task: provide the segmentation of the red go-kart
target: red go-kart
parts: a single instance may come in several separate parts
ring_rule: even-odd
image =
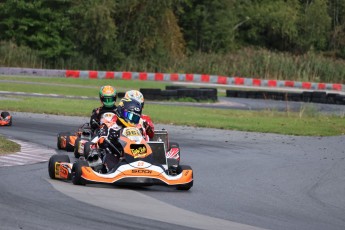
[[[10,112],[4,112],[6,111],[2,112],[1,111],[0,118],[0,126],[11,126],[12,124],[12,116],[8,113]]]

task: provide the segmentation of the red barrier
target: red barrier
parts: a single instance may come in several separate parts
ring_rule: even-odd
[[[155,73],[155,81],[163,81],[164,77],[165,76],[161,73]]]
[[[294,81],[285,81],[284,86],[287,87],[294,87]]]
[[[74,70],[66,70],[66,77],[79,78],[80,74],[80,71]]]
[[[311,87],[311,83],[309,82],[302,82],[302,88],[305,89],[310,89]]]
[[[92,79],[97,79],[98,77],[98,72],[96,71],[89,71],[89,78]]]
[[[192,74],[186,74],[186,81],[193,81],[194,79],[194,75]]]
[[[115,73],[113,72],[106,72],[105,78],[108,79],[114,79]]]
[[[237,85],[244,85],[244,78],[235,77],[234,79],[234,83]]]
[[[227,77],[223,76],[218,76],[218,78],[217,83],[220,84],[227,84]]]
[[[322,90],[326,89],[326,84],[324,83],[319,83],[317,88]]]
[[[341,91],[342,89],[342,85],[340,84],[333,84],[332,87],[335,91],[336,90]]]
[[[203,82],[207,82],[207,84],[210,80],[210,76],[208,75],[201,75],[201,81]]]
[[[173,81],[178,81],[179,79],[179,75],[175,73],[171,74],[170,75],[170,80]]]
[[[276,87],[277,85],[277,81],[275,80],[268,80],[268,82],[267,83],[269,87]]]
[[[133,79],[132,78],[132,72],[123,72],[122,75],[122,79],[129,80]]]
[[[259,79],[253,79],[252,81],[252,85],[255,86],[261,86],[261,80]]]
[[[140,72],[139,75],[139,80],[147,80],[147,73],[145,72]]]

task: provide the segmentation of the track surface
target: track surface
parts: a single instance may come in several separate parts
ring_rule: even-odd
[[[152,187],[140,189],[128,189],[109,186],[75,186],[69,183],[49,180],[47,170],[47,162],[30,165],[6,167],[0,167],[0,229],[253,229],[257,228],[274,229],[330,229],[345,229],[345,145],[344,136],[334,137],[299,137],[186,127],[177,127],[166,125],[155,125],[159,128],[167,128],[171,139],[180,143],[183,163],[191,165],[195,173],[194,187],[188,193],[162,187]],[[52,148],[56,147],[56,134],[61,131],[74,131],[87,118],[62,117],[47,115],[37,115],[22,113],[14,113],[13,127],[0,127],[0,133],[10,137],[43,145]]]

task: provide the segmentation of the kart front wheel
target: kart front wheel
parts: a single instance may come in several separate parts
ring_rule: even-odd
[[[87,167],[89,166],[87,162],[85,160],[81,160],[79,159],[73,164],[72,171],[72,181],[74,185],[84,185],[86,184],[84,179],[82,177],[82,167],[86,166]]]
[[[55,163],[60,162],[65,162],[70,163],[70,159],[69,159],[68,155],[55,154],[50,157],[48,165],[48,169],[49,175],[51,179],[56,179],[55,174]]]
[[[186,184],[179,185],[175,188],[178,190],[184,190],[186,191],[190,189],[193,185],[193,179],[192,181]],[[179,166],[178,167],[178,173],[182,173],[185,170],[192,170],[192,168],[190,166],[186,165],[181,165]],[[193,177],[193,170],[192,172],[192,179]]]

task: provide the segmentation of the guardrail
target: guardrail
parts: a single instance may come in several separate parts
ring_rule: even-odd
[[[254,78],[230,77],[216,75],[196,74],[160,73],[133,72],[100,71],[64,70],[42,69],[20,68],[0,67],[0,74],[15,75],[53,76],[71,78],[94,79],[115,79],[153,81],[166,81],[171,82],[175,81],[195,83],[210,83],[222,85],[240,86],[247,86],[253,88],[247,91],[241,90],[226,90],[226,97],[233,97],[259,99],[267,99],[310,102],[336,104],[345,104],[345,85],[332,83],[321,83],[275,80],[267,80]],[[144,94],[146,99],[153,100],[167,100],[190,97],[198,101],[203,100],[208,100],[217,101],[217,88],[189,88],[181,86],[167,86],[166,90],[156,89],[139,89]],[[300,92],[275,92],[274,89],[282,88],[286,91],[294,89],[302,90]],[[265,88],[265,91],[256,91],[261,88]],[[266,89],[271,87],[272,91]]]
[[[84,70],[57,70],[41,69],[19,68],[0,67],[0,74],[23,75],[51,76],[55,76],[71,78],[94,79],[122,79],[127,80],[172,81],[203,83],[209,83],[222,85],[241,86],[249,86],[255,88],[265,87],[274,88],[289,88],[306,90],[325,91],[329,90],[345,92],[345,85],[334,83],[326,83],[304,82],[285,80],[270,80],[255,78],[249,78],[233,76],[210,75],[204,74],[195,74],[163,73],[133,72],[99,71]]]

